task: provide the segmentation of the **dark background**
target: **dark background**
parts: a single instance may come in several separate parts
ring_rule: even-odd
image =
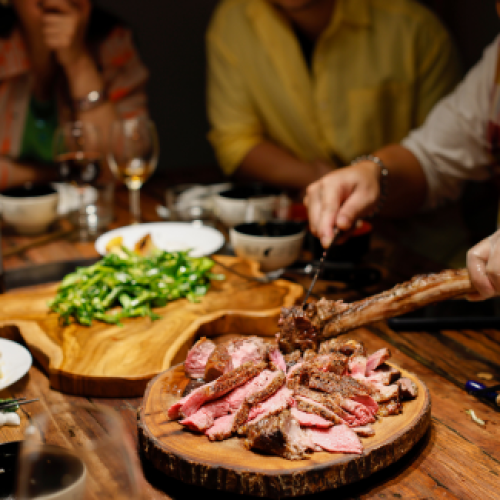
[[[203,166],[215,168],[216,162],[206,137],[208,127],[205,110],[205,56],[204,33],[217,0],[95,0],[99,5],[116,14],[132,28],[143,60],[151,72],[151,76],[148,88],[151,114],[159,129],[161,149],[158,171],[167,173],[171,169],[188,169]],[[421,0],[440,15],[456,38],[466,69],[479,59],[484,48],[500,30],[500,22],[496,14],[494,0]]]

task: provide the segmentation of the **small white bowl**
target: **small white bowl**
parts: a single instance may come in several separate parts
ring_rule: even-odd
[[[12,226],[19,234],[26,235],[33,235],[43,233],[56,219],[58,215],[58,205],[59,195],[56,189],[48,185],[28,185],[21,187],[11,188],[0,193],[0,208],[3,219],[6,223]]]
[[[251,185],[237,187],[215,194],[213,198],[214,210],[215,215],[229,228],[241,223],[265,220],[269,220],[273,218],[278,196],[281,193],[279,189],[266,186],[252,186]]]
[[[288,266],[297,260],[300,256],[306,232],[304,224],[300,222],[288,221],[270,221],[265,223],[247,223],[239,224],[230,230],[230,238],[231,244],[237,256],[258,261],[262,271],[270,271]]]

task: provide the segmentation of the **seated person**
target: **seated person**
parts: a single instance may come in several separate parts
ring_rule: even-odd
[[[488,179],[497,173],[500,163],[500,114],[498,104],[500,100],[500,34],[485,51],[481,60],[470,71],[455,91],[436,105],[422,127],[412,132],[399,144],[389,145],[378,150],[373,155],[350,166],[328,174],[308,187],[305,202],[308,208],[311,230],[319,236],[324,247],[330,245],[335,227],[347,230],[358,218],[366,216],[379,209],[384,215],[396,217],[412,214],[421,209],[433,209],[445,202],[457,198],[465,179],[481,180]],[[496,232],[467,252],[467,264],[472,281],[477,291],[476,298],[485,298],[500,294],[500,232]],[[500,0],[496,0],[497,10],[500,17]]]
[[[420,125],[437,101],[452,90],[460,77],[458,58],[448,34],[435,16],[426,8],[410,0],[223,0],[216,10],[207,33],[208,69],[208,113],[211,125],[209,137],[224,173],[243,179],[252,179],[300,191],[329,171],[385,144],[400,140],[413,128]]]
[[[0,190],[30,181],[35,182],[57,180],[57,171],[53,166],[52,139],[58,124],[74,120],[88,121],[96,124],[104,136],[114,119],[148,113],[144,87],[148,74],[138,57],[133,45],[130,32],[124,28],[111,16],[93,6],[90,0],[4,0],[0,9]],[[89,98],[96,90],[100,97],[94,102]]]

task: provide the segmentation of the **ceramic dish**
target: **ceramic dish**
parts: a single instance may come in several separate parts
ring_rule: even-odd
[[[5,389],[19,380],[27,373],[32,363],[32,359],[31,355],[27,349],[21,345],[15,342],[6,339],[0,338],[0,368],[1,372],[0,381],[0,390]]]

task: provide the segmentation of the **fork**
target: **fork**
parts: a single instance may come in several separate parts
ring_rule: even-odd
[[[286,272],[286,268],[281,268],[266,273],[262,276],[253,276],[244,274],[226,265],[215,259],[213,259],[219,266],[236,275],[244,279],[251,281],[260,283],[265,284],[269,283],[278,279]]]
[[[22,397],[21,398],[17,398],[6,400],[2,402],[0,402],[0,411],[7,409],[13,408],[13,407],[38,401],[38,399],[26,400],[26,398]]]

